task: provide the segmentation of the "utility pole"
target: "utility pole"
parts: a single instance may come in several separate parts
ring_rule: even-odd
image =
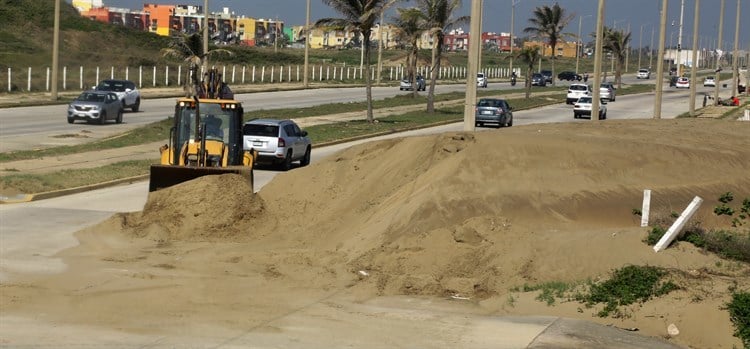
[[[655,28],[652,26],[651,36],[651,40],[649,50],[649,70],[651,70],[653,66],[652,63],[654,53],[653,46]]]
[[[740,0],[737,0],[736,17],[736,21],[734,41],[733,59],[732,70],[732,85],[733,87],[731,96],[738,96],[739,93],[738,88],[738,73],[739,43],[740,14],[741,7],[740,6]]]
[[[638,65],[638,69],[642,68],[641,67],[642,49],[642,42],[643,28],[644,24],[642,24],[640,28],[639,43]]]
[[[691,116],[695,116],[695,107],[696,87],[697,83],[696,79],[697,69],[697,55],[698,51],[696,46],[698,45],[698,32],[700,16],[699,14],[700,6],[700,0],[695,0],[694,18],[693,29],[692,52],[691,77],[690,75],[690,96],[689,111]]]
[[[204,8],[203,13],[204,11],[203,35],[203,55],[202,59],[203,63],[203,71],[207,73],[208,67],[208,37],[209,33],[208,28],[208,16],[209,12],[208,7],[208,0],[204,0]],[[197,78],[200,79],[200,77]]]
[[[52,67],[51,90],[51,100],[56,101],[58,98],[58,84],[59,50],[60,21],[60,0],[55,0],[54,15],[53,45]]]
[[[626,55],[625,70],[626,74],[628,72],[629,56],[630,49],[630,45],[629,42],[626,46]],[[628,22],[628,27],[627,31],[629,35],[631,31],[630,28],[630,22]]]
[[[382,60],[383,42],[384,20],[384,16],[385,8],[382,8],[380,15],[380,21],[378,33],[378,60],[376,76],[376,84],[380,84],[381,80]]]
[[[716,59],[716,72],[714,94],[714,104],[718,106],[719,98],[719,87],[721,83],[721,77],[720,79],[721,71],[721,56],[718,55],[718,52],[721,51],[723,36],[723,24],[725,8],[725,0],[721,0],[720,11],[720,15],[718,31],[718,39],[716,49],[717,56]]]
[[[660,21],[660,31],[658,56],[657,65],[657,73],[655,98],[654,107],[654,119],[661,119],[661,112],[663,85],[664,79],[663,75],[664,67],[664,58],[663,60],[666,31],[668,0],[662,0],[661,16]]]
[[[310,39],[312,31],[310,27],[310,0],[307,0],[306,13],[305,38],[304,63],[303,75],[304,74],[303,84],[305,88],[309,87],[308,73],[309,65],[309,55]]]
[[[517,3],[521,1],[522,0],[511,0],[512,4],[511,18],[510,39],[510,74],[512,74],[513,70],[513,52],[514,42],[513,38],[514,32],[514,19],[515,7]]]
[[[578,41],[576,48],[576,67],[575,71],[577,75],[579,71],[579,59],[582,53],[582,49],[583,45],[581,38],[582,19],[585,17],[588,17],[592,15],[587,15],[585,16],[579,16]],[[579,48],[580,46],[580,50],[579,52]]]
[[[471,36],[475,36],[477,33],[481,33],[481,18],[482,14],[481,5],[481,0],[472,0],[471,9],[470,31],[469,52],[466,86],[466,91],[464,115],[464,131],[475,131],[475,110],[477,90],[476,78],[478,71],[479,55],[481,51],[481,34],[479,40],[471,40]]]
[[[599,0],[598,7],[596,30],[595,50],[594,57],[594,68],[592,88],[592,98],[591,121],[595,122],[599,120],[598,113],[600,106],[600,90],[599,85],[601,80],[602,66],[603,42],[604,12],[605,14],[605,0]]]
[[[677,76],[682,76],[682,57],[681,53],[682,47],[683,27],[684,11],[684,4],[685,0],[681,0],[680,20],[679,25],[678,41],[677,48],[678,63],[677,66]]]

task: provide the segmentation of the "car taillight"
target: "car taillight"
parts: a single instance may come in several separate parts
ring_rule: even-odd
[[[285,147],[285,142],[283,138],[278,138],[278,139],[277,143],[278,147]]]

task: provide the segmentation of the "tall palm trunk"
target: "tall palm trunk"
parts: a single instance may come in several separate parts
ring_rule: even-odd
[[[440,36],[436,33],[434,35],[431,59],[432,64],[431,69],[430,88],[429,86],[427,105],[427,113],[435,113],[434,102],[434,92],[440,68],[439,51],[441,49]]]
[[[363,42],[364,46],[365,65],[366,67],[365,78],[366,88],[367,110],[367,120],[370,124],[374,122],[372,99],[371,75],[370,68],[370,33],[365,33]]]
[[[525,87],[526,91],[525,96],[526,99],[530,98],[531,92],[531,86],[532,82],[531,79],[533,67],[533,62],[531,62],[527,70],[526,74],[525,83]]]
[[[551,51],[552,49],[551,56],[551,62],[552,86],[556,86],[555,79],[555,69],[556,53],[555,48],[556,50],[556,45],[551,45]]]

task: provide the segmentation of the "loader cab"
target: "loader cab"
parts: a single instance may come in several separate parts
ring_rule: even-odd
[[[186,164],[186,157],[191,158],[192,154],[185,154],[184,150],[187,146],[202,144],[199,149],[209,150],[214,149],[223,149],[221,154],[214,154],[213,157],[220,157],[222,162],[221,166],[242,165],[243,141],[242,131],[243,109],[240,103],[234,100],[219,100],[213,99],[197,100],[184,98],[179,100],[176,105],[174,123],[170,136],[170,149],[179,151],[172,151],[169,156],[171,164]]]

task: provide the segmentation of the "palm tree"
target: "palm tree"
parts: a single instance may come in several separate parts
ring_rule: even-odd
[[[416,79],[416,70],[419,46],[418,42],[425,28],[425,19],[423,14],[418,8],[398,8],[398,17],[392,18],[396,29],[396,39],[403,42],[407,42],[410,49],[406,57],[406,63],[408,70],[408,78],[414,88],[413,93],[414,98],[418,95],[418,91]]]
[[[527,66],[527,70],[525,78],[526,98],[529,98],[531,94],[531,78],[532,72],[539,59],[541,59],[541,55],[538,47],[526,46],[520,50],[513,53],[513,58],[520,61],[525,63]]]
[[[164,57],[174,57],[185,61],[188,65],[188,73],[190,79],[186,79],[183,87],[187,97],[191,97],[197,94],[198,78],[198,67],[200,67],[205,59],[215,55],[222,54],[232,55],[234,53],[225,49],[214,49],[207,52],[203,52],[203,46],[202,35],[198,33],[187,35],[182,35],[175,38],[169,45],[170,46],[161,50]]]
[[[315,24],[316,27],[322,27],[330,29],[346,30],[350,30],[362,35],[363,39],[362,46],[366,69],[365,77],[367,106],[367,121],[371,123],[374,121],[372,106],[372,91],[370,71],[370,53],[371,31],[375,23],[378,19],[382,10],[390,2],[387,0],[323,0],[324,4],[332,8],[344,17],[340,18],[325,18],[318,20]]]
[[[556,48],[557,44],[566,37],[574,37],[574,34],[562,32],[564,28],[572,19],[574,15],[567,15],[565,9],[561,8],[556,2],[552,7],[546,5],[536,8],[533,13],[533,17],[529,19],[531,25],[523,30],[525,33],[529,33],[534,37],[541,40],[546,40],[551,47],[552,65],[552,84],[555,85],[555,70]]]
[[[456,18],[452,18],[454,12],[461,7],[461,0],[416,0],[417,6],[424,15],[427,21],[426,25],[433,38],[431,66],[430,86],[428,92],[427,113],[434,113],[434,92],[440,68],[440,63],[443,49],[444,33],[449,28],[462,23],[468,22],[470,16],[463,16]]]
[[[623,65],[625,61],[627,52],[631,37],[631,33],[626,34],[622,31],[619,31],[609,27],[605,27],[603,33],[603,42],[602,44],[603,48],[607,49],[613,54],[616,61],[615,74],[615,81],[618,85],[618,89],[621,88],[621,78]]]

